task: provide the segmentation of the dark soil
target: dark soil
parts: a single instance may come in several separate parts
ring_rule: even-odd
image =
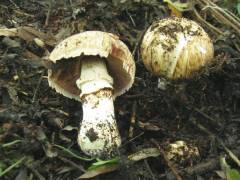
[[[215,21],[211,16],[207,16],[207,21],[228,34],[224,37],[218,36],[203,25],[204,29],[208,32],[214,43],[216,63],[207,68],[191,79],[168,82],[166,90],[162,90],[157,87],[158,79],[145,69],[138,51],[142,35],[153,21],[170,16],[168,7],[160,1],[128,1],[124,2],[101,0],[97,1],[71,0],[55,1],[51,4],[48,0],[39,1],[31,0],[0,0],[0,28],[15,28],[25,26],[32,27],[51,36],[55,35],[58,41],[76,33],[88,30],[98,30],[110,32],[118,35],[128,46],[135,58],[137,71],[134,85],[128,92],[116,99],[115,104],[115,110],[122,139],[122,145],[119,150],[121,167],[116,171],[96,177],[95,179],[175,179],[174,174],[162,155],[145,159],[134,163],[126,161],[128,155],[145,148],[161,146],[165,152],[169,144],[179,140],[198,148],[199,156],[186,156],[182,159],[175,159],[171,160],[179,175],[185,179],[221,179],[215,171],[221,169],[219,160],[220,156],[225,156],[230,167],[240,170],[238,166],[227,154],[224,145],[239,157],[240,153],[240,55],[239,47],[240,37],[234,30]],[[74,100],[69,99],[57,93],[48,86],[46,65],[42,63],[45,55],[44,50],[32,41],[28,42],[18,37],[6,37],[0,36],[0,172],[24,157],[23,162],[1,177],[6,180],[35,179],[75,179],[83,173],[80,169],[89,167],[92,162],[86,162],[70,156],[54,146],[56,144],[67,148],[81,156],[85,156],[80,150],[77,144],[77,133],[82,115],[81,104]],[[136,122],[133,126],[133,137],[129,139],[129,129],[134,111],[136,115]],[[184,17],[196,20],[192,13],[188,11],[183,13]],[[29,58],[24,52],[31,52],[41,59]],[[6,147],[6,144],[20,139],[18,143]],[[55,47],[47,44],[47,48],[50,52]],[[148,127],[141,124],[148,123]]]

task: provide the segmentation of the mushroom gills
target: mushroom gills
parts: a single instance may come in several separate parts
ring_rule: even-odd
[[[78,87],[81,91],[80,97],[82,102],[83,114],[83,118],[78,136],[78,142],[83,152],[89,155],[98,157],[109,156],[116,148],[120,146],[121,140],[117,126],[115,118],[113,100],[113,81],[112,77],[108,73],[105,60],[101,58],[89,56],[81,60],[81,72],[80,79],[77,80],[76,83]]]

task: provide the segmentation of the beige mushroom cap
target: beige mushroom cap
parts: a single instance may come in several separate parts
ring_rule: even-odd
[[[76,85],[76,80],[80,77],[81,65],[81,60],[85,59],[82,57],[91,56],[98,56],[107,60],[107,67],[110,74],[114,80],[114,98],[122,94],[129,89],[132,85],[134,80],[135,72],[135,63],[131,54],[127,46],[123,42],[119,40],[118,36],[109,33],[98,31],[88,31],[71,36],[59,43],[51,53],[49,57],[49,60],[56,64],[56,68],[50,69],[48,72],[48,78],[49,86],[53,88],[58,92],[69,98],[73,98],[80,101],[80,91]]]
[[[149,27],[144,36],[142,42],[140,50],[143,62],[146,68],[154,74],[157,75],[161,75],[170,79],[188,78],[192,75],[202,67],[212,61],[214,53],[213,44],[211,40],[205,31],[196,22],[183,18],[179,18],[176,17],[172,18],[166,18],[154,23]]]

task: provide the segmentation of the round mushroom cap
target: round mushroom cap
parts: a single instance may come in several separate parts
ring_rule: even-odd
[[[214,53],[213,44],[211,40],[205,31],[196,22],[183,18],[179,18],[175,17],[173,18],[166,18],[152,24],[148,29],[144,35],[141,46],[140,50],[143,62],[146,68],[154,74],[163,76],[170,79],[174,79],[187,78],[191,76],[202,67],[207,64],[213,60]]]
[[[119,38],[119,37],[110,33],[98,31],[87,31],[69,37],[64,40],[57,45],[54,49],[49,56],[49,60],[55,63],[52,69],[48,69],[48,78],[49,86],[53,88],[58,92],[62,94],[67,97],[75,99],[80,101],[80,90],[77,88],[76,81],[80,77],[81,69],[81,60],[84,60],[86,56],[98,56],[102,58],[106,59],[107,68],[114,81],[114,86],[113,84],[114,91],[113,96],[114,98],[122,94],[129,89],[132,85],[134,80],[135,72],[135,63],[131,53],[128,48]]]

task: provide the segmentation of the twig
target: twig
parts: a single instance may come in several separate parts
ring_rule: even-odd
[[[9,0],[11,4],[12,3],[15,7],[15,8],[20,9],[18,5],[12,0]]]
[[[133,133],[134,127],[136,123],[136,111],[137,105],[136,101],[134,101],[132,110],[132,114],[130,123],[129,134],[129,138],[132,138],[133,137]]]
[[[126,40],[128,40],[131,45],[132,46],[136,41],[136,40],[129,31],[128,29],[130,28],[123,22],[117,21],[116,20],[116,25],[118,30],[120,34],[125,34],[125,36],[124,36]]]
[[[228,149],[222,141],[220,141],[220,143],[223,147],[225,150],[236,164],[240,167],[240,161],[236,155],[230,150]]]
[[[138,98],[144,96],[145,93],[141,92],[141,93],[130,95],[125,95],[122,97],[130,99]]]
[[[144,132],[141,132],[140,134],[134,137],[121,146],[121,148],[122,148],[128,144],[132,142],[144,134]]]
[[[191,122],[197,127],[205,133],[212,137],[213,138],[215,138],[215,135],[207,129],[201,124],[198,122],[197,122],[195,118],[191,118]]]
[[[34,103],[36,99],[37,92],[39,91],[40,85],[42,81],[43,77],[43,73],[42,71],[41,76],[38,81],[37,86],[34,92],[34,94],[32,99],[32,103]]]
[[[139,44],[140,44],[144,34],[146,30],[142,30],[144,31],[139,32],[137,36],[136,42],[134,48],[132,52],[132,55],[135,56],[135,54],[139,46]]]
[[[32,167],[26,163],[27,168],[29,168],[33,173],[34,175],[35,173],[35,177],[36,176],[38,180],[46,180],[43,175],[40,174],[37,169],[36,169]]]
[[[82,172],[86,172],[86,171],[83,167],[83,166],[77,164],[70,160],[63,157],[58,157],[59,159],[69,164]]]
[[[205,113],[199,109],[198,108],[194,108],[194,112],[195,111],[202,115],[202,116],[206,118],[215,124],[217,123],[217,121]]]
[[[0,4],[0,8],[1,7],[5,9],[8,9],[9,8],[15,12],[17,14],[21,16],[23,15],[26,16],[31,17],[35,17],[33,15],[26,13],[18,9],[12,9],[11,7]]]
[[[25,114],[22,114],[18,113],[18,114],[9,110],[4,110],[6,111],[0,112],[0,117],[1,121],[6,120],[4,119],[8,120],[19,121],[23,116],[24,118]]]
[[[210,8],[217,11],[218,9],[218,13],[222,13],[226,17],[228,21],[233,21],[230,23],[233,23],[237,26],[239,26],[239,20],[235,18],[237,17],[231,13],[230,15],[229,12],[230,11],[227,11],[221,8],[214,3],[210,1],[209,4],[210,2],[211,6],[206,6],[205,8],[211,7]]]
[[[170,168],[177,180],[182,180],[182,178],[179,174],[177,170],[170,161],[167,156],[163,149],[161,147],[156,140],[152,139],[151,140],[151,141],[159,150],[163,156],[163,157],[167,164],[169,168]]]
[[[144,159],[144,163],[147,169],[151,175],[152,176],[152,180],[157,180],[150,167],[148,163],[147,159]]]
[[[189,167],[183,170],[183,172],[185,172],[189,175],[197,174],[203,172],[210,171],[208,170],[216,168],[219,164],[219,158],[211,158],[213,159],[208,159],[206,162],[200,163],[195,166],[191,167]]]
[[[49,0],[49,6],[48,11],[46,17],[45,23],[45,27],[47,27],[49,23],[49,19],[51,14],[53,2],[53,0]]]
[[[204,10],[208,8],[212,11],[212,15],[214,15],[216,20],[220,22],[220,23],[224,23],[228,25],[234,29],[239,35],[240,33],[240,24],[238,20],[237,18],[236,20],[236,16],[234,16],[226,11],[225,11],[214,3],[208,0],[198,0],[199,3],[203,6],[202,10]]]
[[[201,16],[194,7],[193,10],[193,11],[195,15],[199,20],[200,21],[206,25],[209,26],[210,29],[219,34],[223,36],[225,35],[222,31],[211,24],[209,23],[201,17]]]
[[[49,109],[53,111],[57,112],[64,115],[65,116],[69,116],[69,113],[66,112],[57,108],[54,108],[50,107]]]
[[[205,127],[203,125],[196,121],[197,120],[193,118],[192,117],[191,122],[195,125],[201,130],[210,136],[216,139],[228,154],[236,164],[240,167],[240,161],[234,153],[229,149],[228,149],[221,139],[211,132]]]
[[[231,16],[236,19],[237,23],[239,23],[240,22],[240,18],[234,14],[234,13],[227,9],[224,10]]]

